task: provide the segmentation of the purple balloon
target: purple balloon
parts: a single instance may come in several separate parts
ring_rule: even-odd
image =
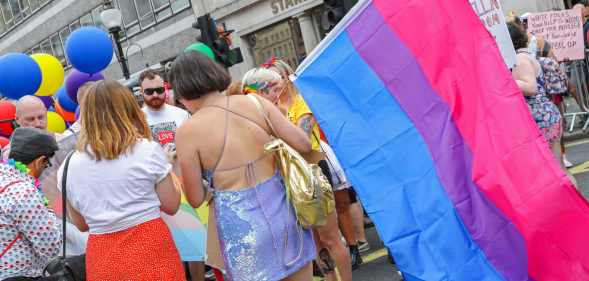
[[[73,69],[67,78],[65,83],[66,91],[68,95],[73,101],[77,103],[77,94],[79,87],[86,83],[91,81],[95,81],[104,80],[102,73],[90,74],[84,73],[77,70]]]
[[[52,96],[51,96],[37,96],[44,104],[47,109],[49,109],[52,105],[53,107],[54,101]]]
[[[75,111],[75,120],[78,120],[79,119],[80,111],[80,106],[78,106]]]

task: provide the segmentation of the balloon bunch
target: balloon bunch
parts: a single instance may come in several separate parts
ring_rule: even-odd
[[[34,95],[40,98],[49,110],[47,115],[48,131],[60,133],[66,130],[67,126],[76,121],[79,110],[78,99],[78,89],[85,83],[104,79],[100,71],[104,70],[111,63],[113,55],[113,46],[109,35],[104,31],[95,27],[82,27],[71,33],[66,42],[66,57],[73,67],[66,78],[64,69],[60,61],[52,55],[40,53],[29,55],[18,53],[8,53],[0,58],[0,95],[11,100],[17,100],[26,95]],[[11,136],[14,127],[11,123],[5,121],[15,119],[15,109],[13,103],[8,101],[0,101],[0,136]]]

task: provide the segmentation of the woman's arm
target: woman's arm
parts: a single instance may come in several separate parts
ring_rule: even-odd
[[[276,132],[277,136],[300,153],[311,153],[312,148],[309,135],[305,132],[290,122],[277,107],[265,99],[258,96],[258,98],[268,115],[270,121]]]
[[[516,67],[512,70],[512,75],[516,82],[518,86],[522,91],[525,96],[533,96],[537,94],[537,82],[536,78],[537,74],[536,70],[530,58],[523,54],[518,54]]]
[[[89,228],[85,220],[81,214],[71,206],[68,201],[67,206],[68,217],[72,220],[71,221],[81,232],[85,232],[89,231]]]
[[[169,215],[175,215],[179,208],[181,201],[181,194],[180,189],[181,187],[176,184],[173,179],[172,173],[169,173],[163,180],[156,184],[155,190],[161,203],[160,210]]]
[[[197,208],[205,201],[206,193],[202,181],[202,177],[200,159],[197,148],[196,143],[191,136],[195,133],[191,121],[187,121],[177,130],[176,139],[177,160],[181,171],[183,183],[183,190],[187,200],[192,207]]]

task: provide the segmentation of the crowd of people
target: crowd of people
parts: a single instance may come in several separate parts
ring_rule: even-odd
[[[0,178],[0,280],[51,280],[42,278],[44,268],[61,254],[62,243],[67,243],[67,256],[85,255],[86,280],[204,280],[210,269],[218,280],[312,280],[313,275],[324,276],[326,280],[352,281],[352,271],[362,264],[361,253],[370,249],[365,234],[365,215],[357,196],[310,110],[290,78],[294,71],[288,64],[275,58],[245,74],[242,80],[233,82],[226,69],[207,56],[195,51],[188,51],[179,55],[166,73],[146,69],[138,78],[143,106],[125,86],[113,80],[89,82],[79,88],[80,117],[62,134],[47,133],[47,108],[36,96],[25,96],[16,102],[15,130],[10,143],[2,152]],[[311,229],[300,227],[286,193],[284,183],[273,155],[264,150],[265,143],[274,138],[279,138],[303,155],[309,163],[318,164],[333,188],[336,207],[328,215],[325,225]],[[199,239],[188,238],[171,231],[170,225],[177,218],[182,200],[194,208],[209,207],[206,241],[182,241]],[[61,216],[67,210],[66,234],[63,242]],[[206,244],[206,259],[198,251],[205,247],[186,247],[186,245]],[[67,189],[67,202],[62,205],[60,193]]]
[[[543,38],[528,33],[528,13],[518,17],[514,17],[507,25],[512,42],[516,51],[516,64],[512,71],[512,76],[523,94],[532,116],[544,137],[556,159],[572,182],[577,185],[575,178],[566,169],[573,166],[566,157],[563,139],[565,123],[564,115],[566,108],[564,100],[566,96],[571,95],[581,109],[585,109],[585,105],[580,101],[574,79],[585,79],[589,77],[577,77],[571,70],[573,62],[567,60],[559,62],[550,43]],[[589,31],[589,1],[582,0],[572,8],[582,10],[584,35]],[[586,46],[589,39],[585,38]]]
[[[370,249],[365,234],[365,214],[356,194],[310,109],[292,81],[293,69],[284,61],[274,58],[245,74],[240,81],[232,81],[226,69],[209,57],[197,51],[187,51],[180,54],[167,71],[145,70],[139,78],[142,105],[124,85],[112,80],[89,82],[79,88],[80,118],[62,134],[47,133],[47,110],[43,102],[35,96],[25,96],[16,102],[15,131],[0,156],[0,280],[43,280],[43,269],[61,254],[62,243],[67,243],[67,256],[84,255],[87,280],[204,280],[210,269],[218,280],[311,280],[314,275],[324,276],[326,280],[350,281],[354,270],[362,264],[361,253]],[[517,55],[517,64],[512,70],[513,77],[523,94],[534,119],[555,157],[566,171],[567,162],[563,145],[564,97],[569,93],[579,101],[570,74],[568,62],[558,63],[550,43],[527,32],[527,17],[517,17],[507,24]],[[304,229],[297,221],[274,157],[265,150],[265,144],[277,137],[303,155],[308,163],[318,164],[333,189],[335,208],[328,213],[325,225]],[[209,208],[205,236],[188,237],[169,230],[171,225],[186,218],[177,214],[183,201],[193,208]],[[585,19],[589,14],[589,2],[581,1],[575,8],[582,9]],[[65,241],[59,216],[67,210]],[[60,193],[67,189],[67,202],[62,205]]]

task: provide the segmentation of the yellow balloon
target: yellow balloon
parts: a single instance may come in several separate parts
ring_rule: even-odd
[[[62,65],[60,61],[52,55],[40,53],[31,55],[31,58],[36,61],[40,68],[42,73],[42,82],[40,86],[35,95],[40,96],[50,96],[54,94],[62,85],[64,81],[65,73]]]
[[[66,129],[66,124],[63,118],[58,114],[54,112],[47,112],[47,129],[49,132],[56,133],[63,133]]]

